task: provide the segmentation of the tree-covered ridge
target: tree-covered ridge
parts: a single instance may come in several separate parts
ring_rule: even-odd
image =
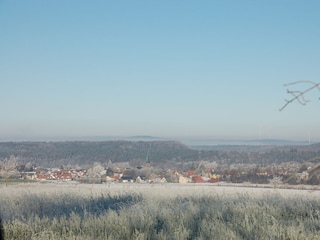
[[[8,142],[0,143],[0,159],[8,158],[13,155],[17,157],[24,162],[28,162],[30,161],[38,165],[50,167],[54,167],[66,164],[77,164],[81,165],[86,164],[91,164],[94,162],[106,162],[110,161],[115,162],[126,162],[134,160],[137,160],[141,162],[145,161],[147,156],[153,163],[157,163],[179,157],[191,161],[197,156],[197,152],[180,143],[172,141],[153,141],[149,142],[135,141],[116,141],[94,142],[88,141],[84,142],[78,141],[76,142]]]
[[[246,163],[265,164],[278,163],[292,161],[298,162],[311,161],[318,161],[320,154],[320,144],[304,146],[284,146],[264,147],[258,146],[254,149],[253,145],[236,150],[206,150],[192,149],[181,143],[174,141],[95,141],[77,141],[69,142],[0,142],[0,161],[13,156],[18,158],[20,163],[26,163],[30,162],[38,166],[51,167],[58,167],[62,165],[82,165],[91,164],[95,162],[105,163],[110,161],[114,163],[121,162],[129,162],[133,165],[145,164],[147,158],[155,166],[160,166],[169,163],[173,163],[194,162],[200,160],[213,162],[214,161],[220,164]]]

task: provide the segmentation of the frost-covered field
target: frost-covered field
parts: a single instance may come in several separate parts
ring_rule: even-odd
[[[43,194],[48,195],[52,194],[67,193],[74,195],[90,195],[94,196],[102,194],[114,194],[137,193],[161,197],[174,197],[178,195],[201,194],[226,195],[242,194],[246,193],[252,196],[260,196],[266,194],[276,194],[285,197],[301,196],[308,197],[320,197],[320,189],[316,186],[309,186],[305,185],[273,187],[272,185],[221,184],[178,184],[174,183],[158,184],[117,183],[103,184],[80,184],[73,182],[44,182],[46,183],[37,182],[33,183],[24,183],[8,185],[7,187],[4,185],[0,185],[1,196],[18,196],[22,194]]]
[[[97,185],[66,183],[25,183],[27,184],[0,185],[0,212],[3,219],[3,228],[7,239],[320,239],[320,192],[315,188],[298,186],[297,189],[280,189],[267,186],[220,185],[192,184],[105,184]]]

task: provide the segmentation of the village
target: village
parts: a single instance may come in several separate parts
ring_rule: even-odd
[[[225,182],[229,183],[278,184],[282,183],[295,184],[301,184],[318,185],[320,177],[320,164],[306,163],[302,165],[297,163],[286,163],[276,166],[277,165],[262,166],[243,164],[236,164],[229,166],[220,166],[216,164],[204,162],[191,165],[194,167],[185,170],[177,169],[169,169],[165,170],[156,167],[152,167],[150,163],[147,163],[143,166],[134,167],[117,165],[107,166],[97,163],[90,167],[84,168],[80,168],[64,167],[47,169],[42,167],[32,167],[31,171],[17,171],[17,169],[12,169],[4,173],[3,168],[1,177],[16,178],[37,181],[54,181],[59,182],[74,181],[82,183],[152,183],[152,184],[159,183],[214,183]]]
[[[2,143],[0,147],[1,152],[0,159],[0,181],[14,179],[32,181],[93,183],[97,184],[106,183],[196,183],[244,183],[261,184],[320,185],[320,157],[319,144],[296,146],[270,146],[266,145],[256,146],[222,146],[221,149],[209,150],[192,149],[184,144],[172,141],[139,142],[129,141],[108,141],[106,142],[39,142],[17,143]]]

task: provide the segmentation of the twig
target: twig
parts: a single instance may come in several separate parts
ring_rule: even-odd
[[[303,91],[294,91],[287,89],[287,93],[293,96],[294,97],[289,100],[285,99],[285,101],[286,103],[278,110],[281,111],[294,101],[298,101],[301,105],[305,105],[311,100],[306,99],[305,96],[306,93],[316,88],[320,91],[320,83],[316,83],[311,81],[303,80],[305,81],[298,81],[291,83],[286,84],[283,86],[289,86],[298,84],[303,83],[308,83],[312,84],[312,86]]]

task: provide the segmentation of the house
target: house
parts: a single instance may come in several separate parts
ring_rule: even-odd
[[[113,175],[114,176],[119,176],[121,179],[122,174],[123,176],[123,171],[118,167],[116,167],[112,169]]]
[[[219,174],[209,174],[209,178],[217,180],[220,179],[221,175]]]
[[[38,173],[37,175],[36,173],[36,179],[39,180],[47,180],[48,178],[49,177],[45,174]]]
[[[190,179],[182,176],[183,175],[179,175],[179,181],[178,179],[179,183],[190,183]]]
[[[131,169],[126,169],[123,173],[123,175],[121,177],[122,182],[133,182],[136,177],[135,176],[136,173],[135,170]]]
[[[206,182],[211,183],[217,183],[221,181],[217,179],[216,179],[211,179]]]
[[[136,183],[140,183],[144,182],[139,175],[136,179]]]
[[[185,174],[186,177],[191,177],[197,175],[197,172],[194,170],[188,170]]]
[[[204,183],[205,182],[203,178],[200,176],[193,176],[192,178],[192,182],[195,183]]]
[[[70,173],[64,173],[60,175],[60,180],[65,181],[69,181],[73,180],[73,175]]]
[[[35,172],[31,171],[33,172],[24,172],[22,175],[22,177],[26,179],[30,179],[33,180],[37,178],[36,172]]]
[[[274,174],[269,170],[265,170],[259,169],[256,171],[256,175],[261,176],[270,176]]]
[[[118,176],[106,176],[106,182],[118,182],[120,180],[120,176],[116,175]]]

